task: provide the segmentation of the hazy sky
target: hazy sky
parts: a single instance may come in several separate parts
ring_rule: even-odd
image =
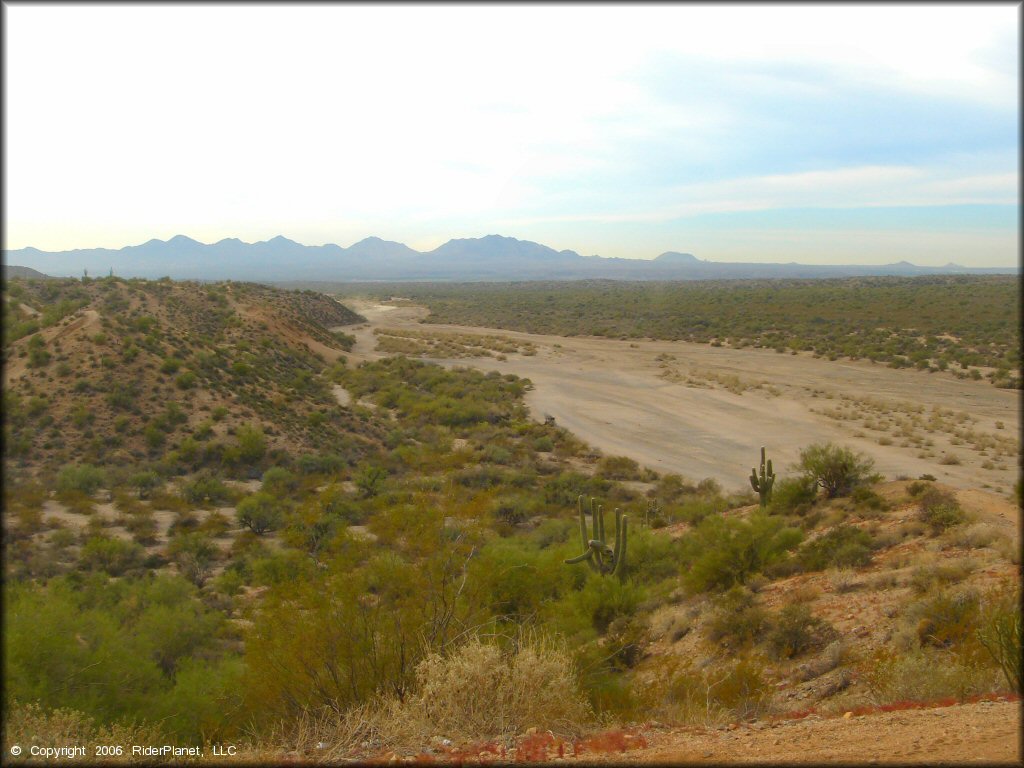
[[[428,251],[451,238],[503,234],[594,255],[650,258],[670,249],[713,260],[945,264],[1000,266],[1017,264],[1019,191],[1019,8],[1013,5],[615,6],[94,5],[5,6],[6,248],[119,247],[182,233],[208,243],[230,236],[253,242],[281,234],[307,244],[350,244],[372,234]]]

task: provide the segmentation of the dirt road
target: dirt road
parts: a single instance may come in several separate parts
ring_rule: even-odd
[[[548,414],[583,440],[610,455],[626,455],[655,470],[677,472],[691,479],[715,478],[727,489],[744,487],[761,445],[767,445],[779,471],[797,462],[800,450],[813,442],[834,441],[869,454],[885,477],[931,475],[956,487],[986,487],[996,493],[1009,493],[1016,479],[1019,429],[1018,392],[997,389],[990,384],[860,362],[823,360],[807,354],[791,355],[760,349],[737,349],[671,341],[622,341],[600,338],[562,337],[419,323],[427,311],[421,307],[345,301],[369,320],[370,327],[356,331],[357,342],[350,360],[376,359],[374,327],[494,333],[535,344],[536,356],[509,355],[505,362],[489,357],[436,361],[448,365],[466,365],[529,377],[536,387],[526,398],[535,419]],[[975,434],[1000,443],[1007,453],[975,448],[949,430],[901,432],[894,423],[874,432],[864,426],[863,419],[893,419],[920,405],[926,419],[934,406],[968,415],[974,422],[964,422]],[[834,417],[838,407],[845,405],[847,416]]]
[[[588,762],[679,764],[796,763],[965,765],[975,763],[1019,765],[1021,758],[1021,702],[987,701],[954,706],[823,719],[813,716],[800,720],[743,724],[725,729],[689,728],[644,731],[643,735],[648,747],[613,753],[593,753],[580,756]]]

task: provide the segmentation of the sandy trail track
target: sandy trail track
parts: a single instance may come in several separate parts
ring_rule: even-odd
[[[1020,435],[1019,393],[995,388],[991,384],[855,361],[828,361],[805,354],[791,355],[760,349],[735,349],[672,341],[623,341],[600,338],[561,337],[483,328],[420,324],[426,308],[342,299],[344,303],[367,318],[370,326],[354,331],[358,341],[348,358],[354,362],[379,358],[373,327],[497,334],[536,344],[536,356],[509,355],[505,362],[489,357],[435,361],[443,364],[469,366],[527,377],[535,386],[526,399],[534,419],[554,415],[558,424],[608,455],[626,455],[659,472],[677,472],[690,479],[715,478],[727,489],[744,487],[761,445],[768,445],[777,469],[785,470],[798,460],[800,449],[814,442],[834,441],[867,453],[885,476],[933,474],[939,480],[961,488],[988,486],[995,493],[1009,493],[1017,476],[1016,458],[998,460],[994,468],[981,468],[987,458],[963,445],[950,445],[948,434],[932,433],[935,457],[919,458],[920,448],[879,445],[877,433],[854,436],[860,427],[852,421],[837,421],[812,411],[839,406],[840,395],[964,411],[977,419],[974,429],[1007,439]],[[671,368],[700,379],[702,387],[666,380],[659,355],[672,355]],[[761,387],[736,393],[715,384],[718,376]],[[958,466],[938,463],[943,451],[954,452],[961,462]]]
[[[935,708],[870,714],[854,717],[754,723],[724,730],[695,727],[646,733],[647,748],[605,755],[583,755],[586,762],[680,764],[896,764],[939,765],[996,764],[1019,765],[1021,758],[1021,703],[996,701]]]

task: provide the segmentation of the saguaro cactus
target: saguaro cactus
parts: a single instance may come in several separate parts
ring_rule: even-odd
[[[578,499],[579,521],[582,546],[585,550],[581,555],[565,560],[566,564],[574,564],[586,561],[592,569],[603,575],[615,575],[621,580],[625,580],[627,541],[627,516],[621,514],[619,509],[615,508],[615,541],[614,548],[608,545],[605,538],[603,507],[596,504],[595,500],[591,498],[591,511],[593,531],[593,538],[588,538],[588,534],[584,506],[584,498],[581,494]]]
[[[760,474],[753,468],[750,479],[753,490],[759,494],[761,508],[765,508],[770,500],[775,477],[772,466],[771,460],[765,461],[765,448],[761,447]]]

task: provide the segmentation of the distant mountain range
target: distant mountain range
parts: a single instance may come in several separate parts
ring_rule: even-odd
[[[640,280],[758,278],[811,278],[880,275],[979,274],[1018,274],[1019,268],[971,268],[951,263],[941,267],[922,267],[905,261],[881,265],[804,265],[796,263],[748,263],[703,261],[688,253],[666,252],[651,260],[583,256],[571,250],[557,251],[541,244],[498,235],[452,240],[429,252],[418,252],[401,243],[369,237],[345,249],[337,245],[307,246],[280,236],[267,241],[246,243],[233,237],[208,245],[179,234],[167,241],[154,239],[137,246],[46,252],[31,247],[3,252],[5,264],[18,265],[54,276],[107,275],[110,270],[119,276],[156,278],[269,281],[376,281],[427,280],[478,281],[586,279],[602,278]]]

